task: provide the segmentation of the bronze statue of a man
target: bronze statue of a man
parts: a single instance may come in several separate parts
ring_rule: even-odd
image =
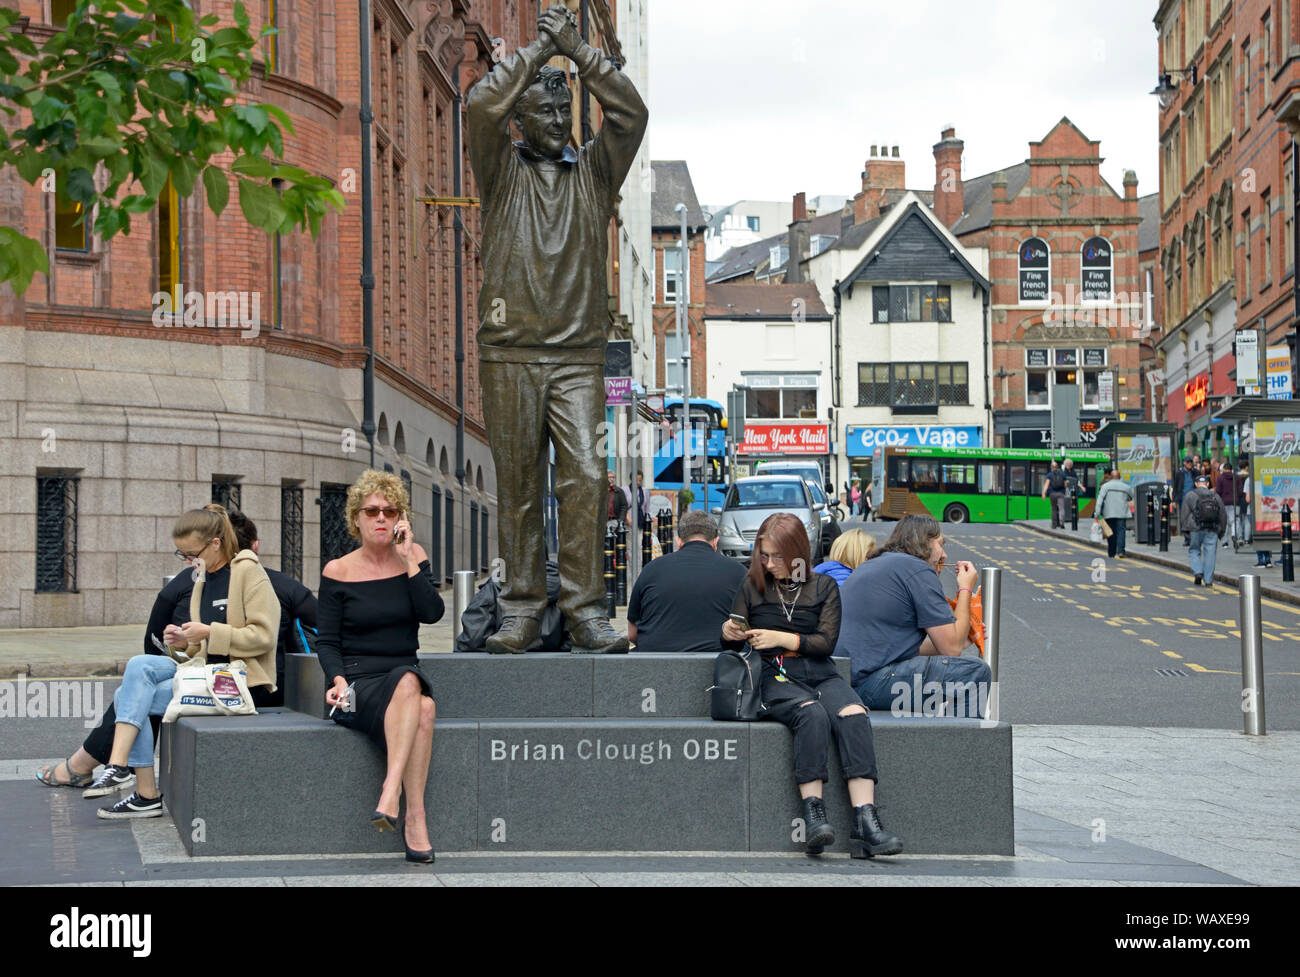
[[[482,202],[483,227],[479,343],[484,415],[497,476],[499,549],[506,566],[501,598],[502,628],[486,641],[489,652],[522,653],[537,639],[546,602],[543,511],[548,445],[554,445],[561,590],[559,601],[577,653],[627,652],[628,640],[609,625],[604,608],[603,551],[608,498],[599,429],[605,419],[603,369],[609,315],[606,286],[608,227],[616,196],[642,141],[649,112],[630,81],[600,53],[584,42],[569,11],[554,6],[539,19],[539,38],[500,63],[470,91],[467,103],[468,151]],[[604,122],[596,137],[576,152],[568,145],[572,108],[566,73],[544,63],[559,54],[575,62],[584,85],[604,109]],[[512,145],[509,128],[513,118],[524,139]]]

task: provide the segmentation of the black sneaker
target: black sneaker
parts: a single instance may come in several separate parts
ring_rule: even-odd
[[[1196,573],[1193,579],[1195,585],[1200,586],[1203,581],[1202,574]]]
[[[129,767],[118,767],[110,764],[105,766],[101,773],[83,793],[83,799],[91,799],[115,793],[134,786],[135,778]]]
[[[163,812],[162,800],[161,796],[154,798],[143,798],[136,792],[108,807],[102,808],[97,811],[97,816],[102,819],[126,819],[160,817]]]

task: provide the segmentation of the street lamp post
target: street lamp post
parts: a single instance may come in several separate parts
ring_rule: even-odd
[[[676,299],[676,321],[684,373],[683,386],[683,471],[682,480],[686,488],[693,493],[691,459],[691,436],[693,432],[691,421],[691,340],[687,316],[686,289],[689,278],[689,261],[687,217],[687,209],[685,203],[678,203],[674,208],[680,219],[680,257],[679,278]]]
[[[374,418],[374,314],[373,301],[375,282],[373,270],[373,190],[371,148],[373,114],[371,106],[371,54],[370,47],[371,17],[369,0],[359,0],[360,125],[362,220],[362,268],[360,283],[362,291],[363,341],[366,351],[363,379],[363,416],[362,429],[369,446],[369,467],[374,468],[374,440],[376,428]]]

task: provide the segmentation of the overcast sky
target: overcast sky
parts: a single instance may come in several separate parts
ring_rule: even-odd
[[[969,177],[1004,168],[1029,156],[1028,142],[1041,139],[1062,116],[1068,116],[1088,138],[1101,141],[1102,175],[1121,194],[1123,171],[1135,169],[1141,196],[1158,188],[1157,100],[1147,93],[1156,85],[1155,0],[887,0],[649,0],[650,150],[653,159],[686,159],[701,203],[719,205],[742,199],[788,199],[797,191],[851,195],[860,189],[860,174],[872,144],[899,145],[910,189],[934,187],[933,147],[944,125],[954,125],[964,143],[963,176]]]

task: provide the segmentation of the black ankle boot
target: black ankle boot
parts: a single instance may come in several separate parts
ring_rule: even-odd
[[[875,804],[854,807],[854,821],[850,841],[850,853],[852,858],[869,858],[879,855],[893,855],[901,853],[903,846],[901,840],[889,833],[881,826]]]
[[[817,855],[822,853],[825,847],[833,844],[835,838],[833,829],[828,822],[822,798],[810,797],[802,800],[806,837],[806,854]]]

